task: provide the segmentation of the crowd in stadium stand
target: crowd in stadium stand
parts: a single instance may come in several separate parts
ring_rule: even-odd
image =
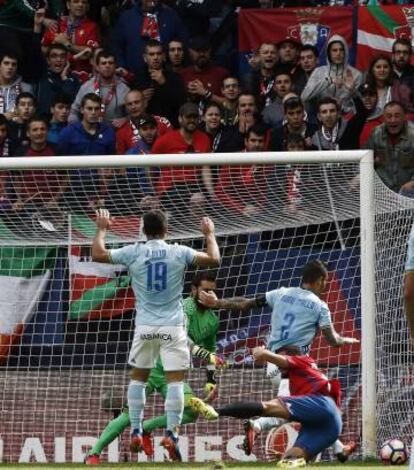
[[[250,71],[242,74],[232,58],[237,57],[237,14],[240,8],[281,8],[285,6],[316,5],[321,3],[260,0],[139,0],[135,1],[63,0],[3,0],[0,4],[0,156],[26,156],[160,154],[231,152],[374,149],[376,171],[388,187],[407,196],[414,195],[414,79],[411,42],[406,39],[394,40],[391,56],[379,55],[373,59],[368,70],[359,70],[349,64],[348,46],[344,38],[332,31],[326,46],[327,65],[319,65],[319,49],[314,45],[300,43],[290,37],[275,43],[263,43],[249,59]],[[257,214],[269,194],[265,189],[266,170],[250,166],[228,168],[164,168],[151,175],[139,168],[115,175],[123,179],[137,205],[163,205],[164,201],[179,194],[189,208],[205,206],[213,201],[232,213]],[[73,195],[72,206],[95,208],[110,204],[108,195],[115,171],[80,170],[66,175],[56,172],[35,171],[13,175],[12,183],[1,176],[1,209],[25,210],[32,205],[44,204],[52,208],[64,200],[70,186]],[[287,181],[287,193],[294,193],[295,176],[294,172]],[[245,199],[235,198],[229,188],[242,188]],[[127,184],[132,177],[138,184]]]

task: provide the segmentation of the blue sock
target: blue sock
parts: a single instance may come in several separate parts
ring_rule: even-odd
[[[165,404],[165,410],[167,418],[167,429],[177,435],[177,428],[181,423],[183,415],[184,405],[184,382],[172,382],[168,383]]]
[[[131,380],[129,384],[127,397],[128,399],[129,414],[131,425],[131,431],[137,429],[142,433],[142,426],[143,414],[146,398],[145,391],[146,385],[144,382],[133,380]]]

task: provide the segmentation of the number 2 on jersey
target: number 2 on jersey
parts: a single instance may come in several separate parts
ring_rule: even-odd
[[[156,262],[146,261],[147,269],[147,291],[155,291],[159,292],[165,290],[167,287],[167,264],[164,262]]]
[[[290,329],[295,319],[295,314],[289,312],[285,314],[283,319],[283,323],[281,327],[281,340],[286,340],[289,338],[290,334]]]

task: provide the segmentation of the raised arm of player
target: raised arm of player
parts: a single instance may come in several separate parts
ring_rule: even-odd
[[[95,221],[97,228],[96,234],[93,241],[92,248],[92,260],[96,262],[105,263],[111,263],[111,258],[109,252],[105,247],[105,238],[107,229],[111,227],[112,223],[110,214],[108,210],[104,209],[100,209],[96,211],[96,221]]]
[[[241,297],[236,297],[224,299],[218,299],[214,292],[206,292],[204,291],[200,293],[200,297],[199,299],[202,304],[210,308],[226,309],[231,310],[242,311],[246,311],[252,308],[257,307],[261,307],[266,305],[266,300],[264,295],[260,297],[260,295],[250,299]]]
[[[195,264],[200,267],[214,267],[219,266],[221,259],[219,248],[215,236],[215,229],[213,221],[208,217],[203,217],[201,221],[201,231],[204,235],[206,239],[207,248],[206,252],[197,252],[195,258]]]
[[[252,352],[255,362],[260,363],[270,362],[282,369],[286,369],[289,368],[289,362],[286,356],[281,355],[273,353],[262,346],[254,348]]]
[[[355,338],[347,337],[343,337],[336,332],[332,324],[328,326],[324,327],[321,330],[323,335],[329,344],[334,347],[340,347],[346,344],[355,344],[359,343],[359,340]]]

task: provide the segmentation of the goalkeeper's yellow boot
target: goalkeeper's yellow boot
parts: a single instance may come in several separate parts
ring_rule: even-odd
[[[277,463],[276,466],[278,468],[287,468],[285,469],[294,468],[301,468],[306,467],[307,464],[305,459],[303,458],[298,458],[296,459],[284,459]]]
[[[196,397],[191,397],[188,401],[188,406],[194,411],[207,420],[215,420],[218,418],[218,414],[214,408],[206,403],[200,399]]]

